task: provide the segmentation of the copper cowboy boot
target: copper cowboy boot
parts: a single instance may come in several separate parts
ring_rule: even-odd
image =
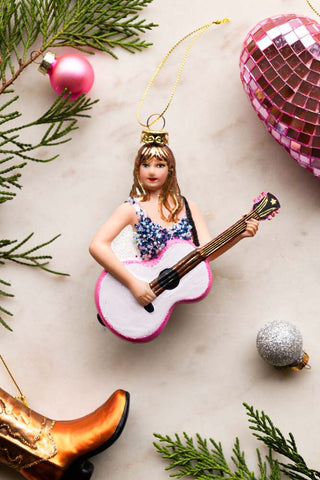
[[[0,389],[0,462],[18,470],[27,480],[90,480],[93,470],[93,464],[87,459],[107,448],[119,437],[124,427],[128,413],[129,403],[129,394],[122,390],[116,390],[103,405],[87,416],[71,421],[53,421],[33,411],[21,402]]]

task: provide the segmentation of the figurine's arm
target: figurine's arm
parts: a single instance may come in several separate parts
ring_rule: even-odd
[[[129,288],[132,293],[139,303],[145,305],[153,301],[155,296],[148,283],[140,280],[133,276],[118,258],[112,249],[111,244],[114,239],[125,226],[129,225],[133,226],[136,221],[135,213],[132,207],[129,203],[125,203],[118,207],[107,221],[98,231],[94,236],[89,247],[89,252],[98,263],[122,283]]]
[[[190,207],[197,231],[199,240],[200,246],[202,246],[209,242],[212,238],[209,232],[208,228],[199,208],[194,202],[190,201],[189,202]],[[258,229],[259,221],[252,219],[246,222],[247,226],[246,230],[224,246],[214,253],[209,257],[209,262],[215,259],[228,250],[240,241],[241,239],[254,236]]]

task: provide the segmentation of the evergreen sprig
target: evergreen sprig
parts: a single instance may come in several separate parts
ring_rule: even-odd
[[[52,258],[51,255],[44,254],[38,255],[39,250],[55,241],[60,235],[58,235],[43,243],[22,251],[21,248],[33,237],[34,233],[31,233],[21,241],[5,239],[0,240],[0,265],[4,265],[8,261],[10,261],[22,265],[26,265],[30,267],[35,267],[56,275],[65,276],[69,274],[55,271],[48,267],[49,263]],[[8,310],[1,306],[0,307],[0,323],[6,328],[12,331],[12,330],[6,322],[4,315],[12,316],[12,313]],[[13,297],[14,295],[0,288],[0,296],[7,297]],[[11,284],[0,278],[0,285],[7,287],[11,287]]]
[[[12,316],[12,313],[6,309],[4,307],[0,306],[0,324],[2,325],[9,330],[12,331],[11,327],[7,324],[3,317],[3,315],[8,316]],[[14,295],[10,293],[9,293],[1,288],[0,293],[1,296],[8,297],[14,297]],[[1,279],[0,278],[0,282],[1,286],[10,287],[11,287],[11,284]]]
[[[257,449],[257,467],[254,472],[249,468],[244,453],[241,449],[239,439],[235,439],[232,456],[229,462],[226,458],[221,444],[210,438],[209,441],[196,434],[196,441],[185,433],[183,433],[183,441],[177,433],[172,439],[169,435],[153,434],[160,442],[154,442],[155,449],[162,457],[170,462],[165,470],[176,470],[170,477],[182,478],[189,477],[199,480],[216,480],[220,479],[241,480],[281,480],[281,474],[283,473],[293,480],[304,480],[308,479],[319,480],[320,472],[308,467],[302,456],[299,454],[294,437],[290,432],[288,440],[263,411],[260,413],[251,406],[244,404],[249,417],[250,429],[255,431],[254,435],[268,447],[268,453],[263,460],[259,449]],[[292,463],[286,463],[272,457],[274,453],[282,455]]]
[[[9,128],[6,131],[0,130],[0,154],[5,156],[0,162],[0,204],[10,200],[15,196],[15,193],[9,191],[12,187],[21,188],[19,180],[21,176],[20,170],[26,166],[28,160],[43,163],[56,159],[58,155],[40,159],[30,153],[42,147],[54,146],[71,141],[70,133],[78,128],[77,123],[79,118],[89,117],[88,112],[97,101],[93,101],[84,95],[75,100],[71,104],[69,101],[70,93],[65,97],[63,92],[46,112],[37,119],[31,122]],[[43,125],[47,128],[38,140],[31,144],[19,139],[22,132],[27,129],[41,126]],[[0,118],[3,123],[20,118],[18,112],[9,112],[7,115],[3,113]],[[0,113],[4,111],[6,107],[10,107],[17,100],[16,96],[0,108]],[[16,164],[16,156],[24,162]]]
[[[30,240],[34,233],[31,233],[21,241],[4,239],[0,241],[0,265],[2,265],[7,261],[11,261],[16,263],[33,267],[37,267],[48,272],[53,273],[57,275],[67,276],[70,274],[58,272],[48,268],[49,261],[53,257],[50,255],[34,255],[34,253],[55,241],[60,235],[60,234],[41,244],[33,247],[22,252],[17,251]]]
[[[275,480],[280,479],[279,467],[277,461],[273,459],[271,454],[266,457],[268,464],[270,473],[268,473],[266,462],[263,462],[259,451],[257,450],[259,472],[258,476],[248,468],[245,458],[245,453],[241,451],[239,439],[235,439],[231,461],[232,462],[228,462],[223,451],[222,445],[211,438],[207,440],[196,434],[196,442],[184,432],[182,441],[177,433],[173,440],[168,436],[163,436],[159,434],[153,434],[165,447],[154,441],[155,449],[161,454],[163,458],[168,459],[171,463],[165,470],[178,469],[175,473],[170,474],[170,477],[182,478],[183,477],[190,477],[201,480],[217,480],[223,478],[233,480],[265,480],[269,479]]]
[[[288,438],[285,438],[279,428],[275,426],[269,416],[262,411],[261,413],[257,410],[247,404],[244,404],[249,418],[250,425],[250,429],[254,431],[253,435],[272,450],[290,460],[293,463],[286,463],[280,462],[280,467],[283,472],[291,478],[295,480],[305,480],[308,478],[315,480],[320,478],[320,472],[308,467],[304,459],[298,450],[295,439],[292,433],[288,433]]]

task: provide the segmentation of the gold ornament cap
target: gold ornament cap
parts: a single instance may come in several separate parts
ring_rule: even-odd
[[[44,57],[41,63],[38,68],[38,71],[42,73],[43,75],[47,74],[48,71],[52,66],[56,58],[56,56],[55,54],[51,52],[47,52],[44,56]]]
[[[299,371],[303,369],[304,367],[308,368],[312,368],[311,367],[308,362],[309,362],[309,355],[305,352],[303,352],[303,356],[301,360],[295,365],[289,366],[294,370]]]
[[[166,145],[169,143],[168,136],[168,132],[161,130],[154,130],[146,129],[142,131],[141,136],[141,142],[148,145],[157,145],[161,146]]]

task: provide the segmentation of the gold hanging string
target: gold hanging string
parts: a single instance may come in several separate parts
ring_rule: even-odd
[[[183,70],[185,64],[190,51],[192,47],[195,42],[208,28],[214,24],[226,23],[230,21],[229,18],[225,18],[221,20],[216,20],[211,22],[196,29],[186,35],[181,39],[169,50],[160,63],[157,68],[154,74],[149,82],[143,95],[140,101],[137,112],[137,120],[140,125],[148,128],[156,123],[162,117],[169,107],[172,101],[174,95]],[[149,91],[155,79],[166,61],[171,54],[182,42],[188,38],[195,35],[189,44],[186,50],[184,55],[180,66],[178,72],[176,79],[168,101],[165,107],[161,113],[157,113],[150,115],[155,116],[157,118],[147,125],[140,120],[140,113],[142,106]]]
[[[320,16],[320,14],[313,6],[309,0],[306,0],[306,1],[309,6],[313,11],[316,15]]]
[[[0,358],[8,373],[20,394],[21,395],[14,397],[20,400],[28,407],[28,405],[26,401],[26,397],[23,394],[17,383],[14,378],[5,361],[2,356],[1,354],[0,357]]]

